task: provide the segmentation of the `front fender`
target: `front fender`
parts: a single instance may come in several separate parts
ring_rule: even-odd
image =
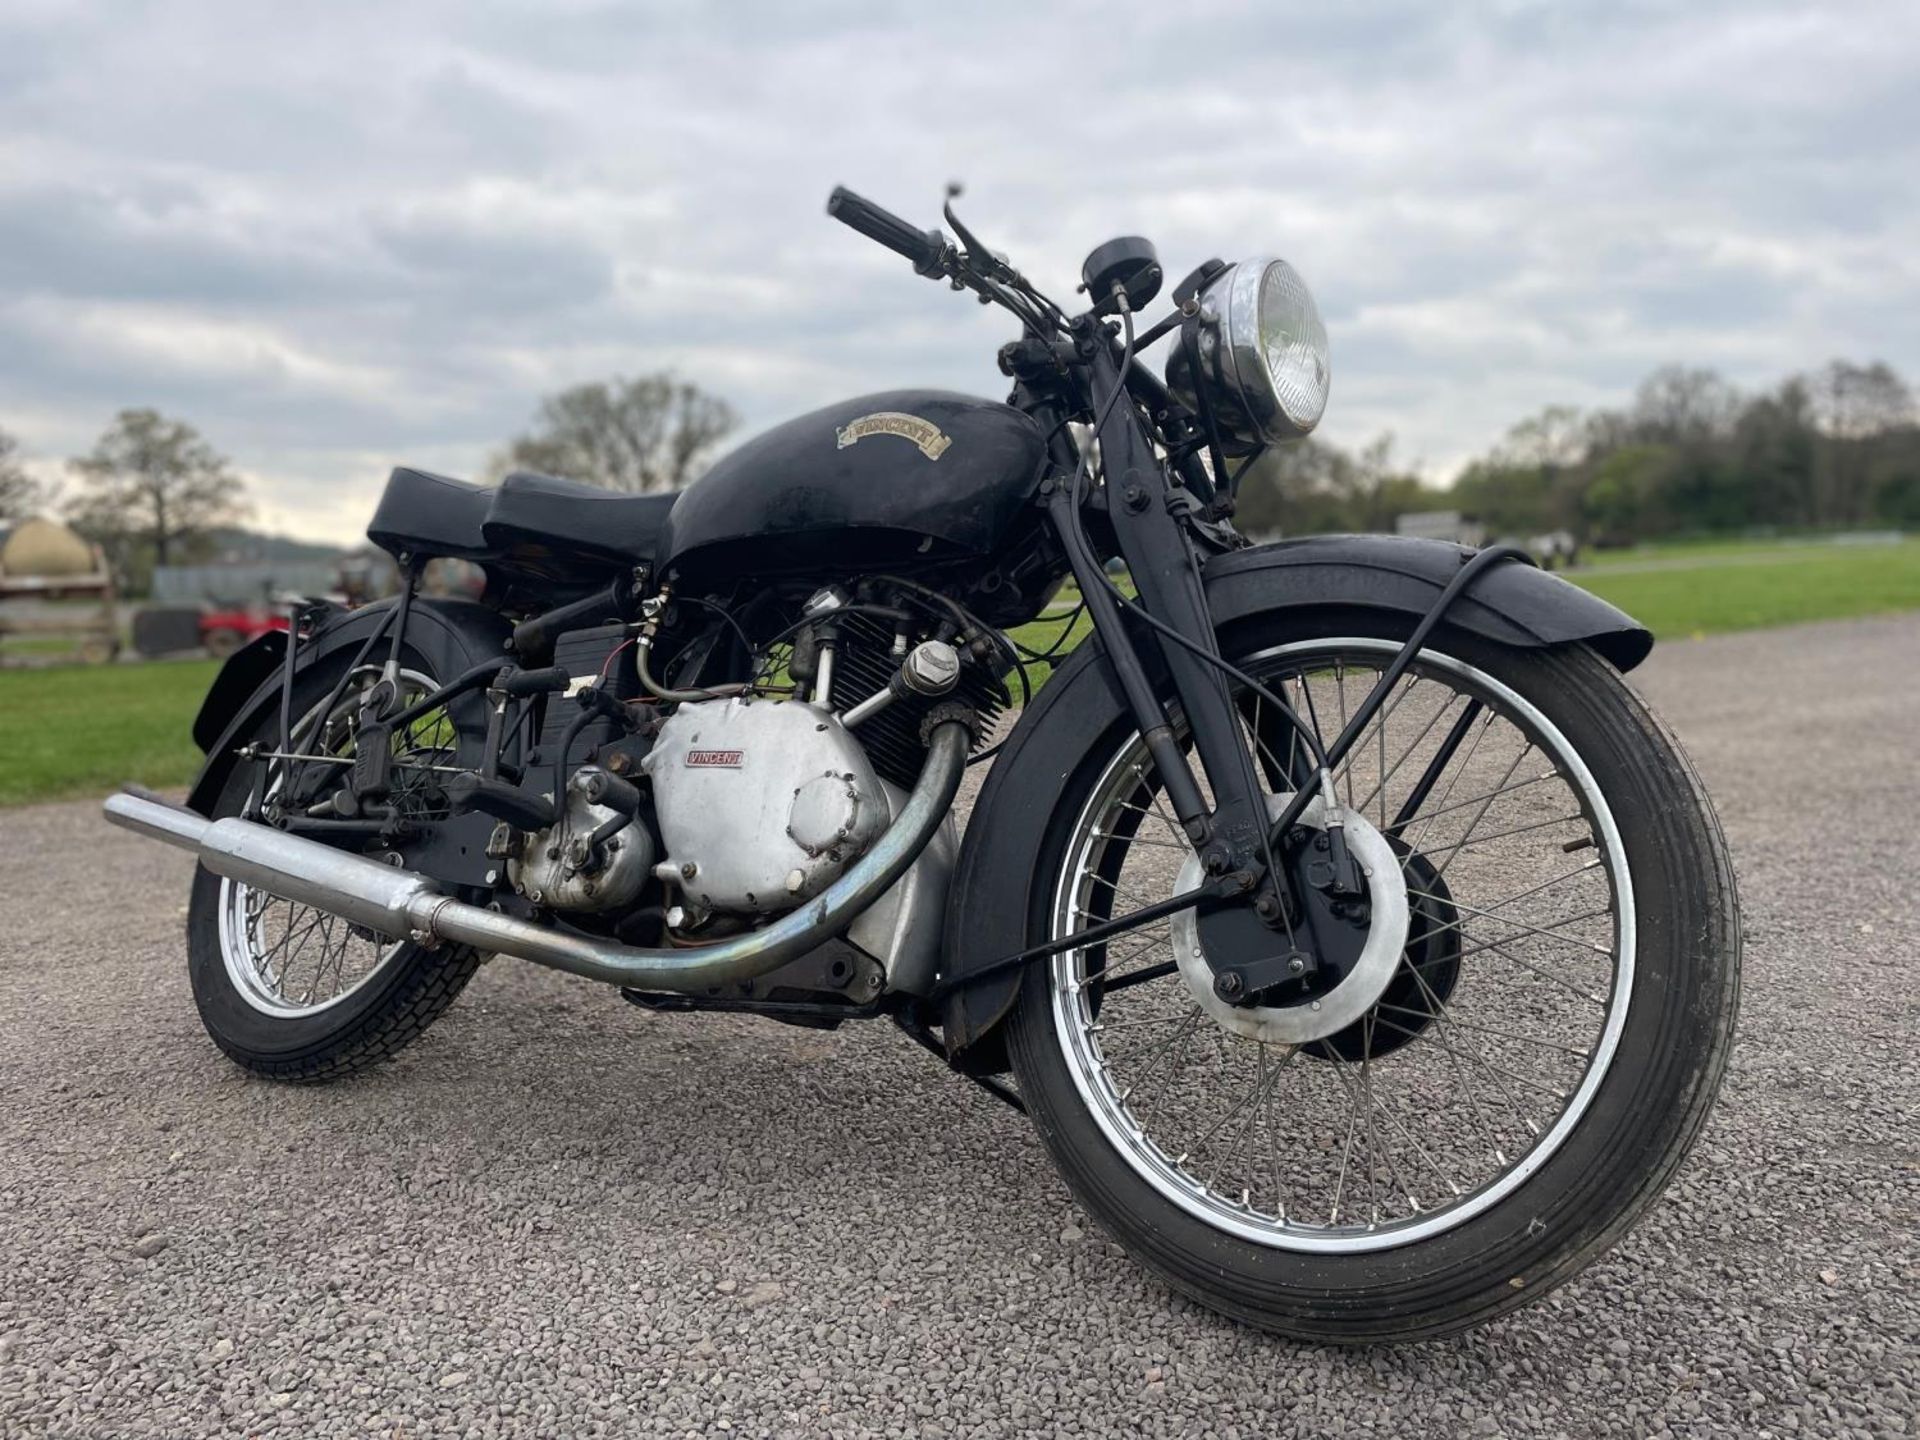
[[[1417,618],[1425,615],[1453,575],[1478,551],[1448,542],[1388,535],[1328,535],[1288,540],[1229,553],[1209,560],[1203,574],[1217,628],[1249,614],[1304,605],[1372,608]],[[1623,673],[1636,667],[1652,649],[1653,636],[1624,612],[1555,575],[1528,564],[1495,564],[1450,609],[1446,624],[1502,644],[1525,648],[1586,643]]]
[[[949,899],[940,970],[942,984],[958,984],[941,1017],[947,1049],[967,1069],[989,1072],[1005,1068],[1004,1050],[995,1034],[1018,993],[1018,974],[1004,972],[969,985],[968,972],[1028,947],[1030,919],[1049,879],[1040,871],[1052,827],[1071,822],[1053,811],[1081,765],[1095,762],[1099,740],[1126,717],[1125,701],[1097,640],[1081,645],[1022,714],[974,803]],[[1448,543],[1403,536],[1310,536],[1209,558],[1202,573],[1216,629],[1223,632],[1254,616],[1335,608],[1376,610],[1410,624],[1426,614],[1443,588],[1474,551]],[[1585,643],[1623,672],[1639,664],[1653,647],[1650,634],[1621,611],[1549,572],[1518,563],[1494,566],[1454,603],[1444,627],[1522,649]]]
[[[188,807],[208,816],[235,761],[235,749],[265,715],[279,706],[280,667],[286,644],[285,632],[269,632],[233,654],[220,671],[194,723],[193,736],[208,756],[188,795]],[[490,655],[503,655],[511,627],[500,615],[474,602],[419,598],[414,603],[407,622],[407,646],[424,658],[433,674],[448,680]],[[306,642],[296,662],[296,675],[347,652],[342,662],[351,657],[395,601],[387,600],[349,612]],[[457,727],[485,732],[484,708],[470,695],[450,711]],[[384,638],[369,658],[384,660],[387,652]]]

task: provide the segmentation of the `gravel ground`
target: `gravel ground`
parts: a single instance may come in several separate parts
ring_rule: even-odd
[[[1920,1152],[1916,1137],[1920,814],[1920,616],[1672,643],[1640,679],[1681,731],[1717,796],[1739,867],[1749,929],[1746,1005],[1731,1076],[1705,1140],[1661,1205],[1620,1249],[1539,1306],[1455,1342],[1351,1353],[1272,1341],[1197,1311],[1144,1277],[1078,1215],[1026,1124],[879,1026],[819,1035],[734,1018],[651,1018],[596,987],[506,961],[488,966],[441,1025],[396,1062],[362,1079],[311,1091],[246,1079],[202,1037],[181,964],[186,861],[101,824],[92,803],[14,810],[0,826],[0,1254],[0,1432],[8,1436],[831,1434],[1904,1434],[1912,1430],[1920,1369]]]

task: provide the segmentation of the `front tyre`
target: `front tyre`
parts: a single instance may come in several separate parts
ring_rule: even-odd
[[[1010,1050],[1031,1114],[1078,1199],[1132,1255],[1180,1291],[1231,1317],[1298,1338],[1353,1344],[1457,1333],[1538,1297],[1605,1251],[1652,1202],[1700,1131],[1725,1065],[1736,1011],[1739,933],[1730,865],[1709,803],[1676,743],[1616,673],[1588,650],[1513,651],[1458,635],[1423,652],[1341,766],[1336,788],[1352,835],[1368,832],[1399,858],[1400,876],[1337,922],[1365,929],[1403,891],[1395,923],[1405,951],[1358,1020],[1319,1023],[1296,1002],[1223,1014],[1189,957],[1195,931],[1179,917],[1030,966],[1010,1027]],[[1071,776],[1058,804],[1030,933],[1037,944],[1186,889],[1196,866],[1136,732],[1123,725]],[[1229,654],[1331,739],[1399,647],[1400,638],[1360,614],[1255,626],[1230,638]],[[1275,792],[1303,772],[1280,724],[1250,695],[1240,700],[1249,746]]]
[[[188,923],[189,973],[196,1005],[210,1037],[229,1058],[256,1075],[309,1084],[339,1078],[398,1053],[444,1013],[472,976],[482,957],[467,947],[441,945],[433,949],[371,932],[331,915],[199,868],[192,883]],[[410,819],[428,824],[448,814],[441,778],[461,760],[462,738],[444,711],[436,709],[394,734],[392,805]],[[353,751],[355,722],[364,692],[380,681],[379,667],[367,666],[350,676],[324,718],[320,716],[345,661],[307,673],[297,685],[296,752],[345,760]],[[236,764],[211,811],[214,819],[243,814],[255,781],[256,765]],[[437,683],[418,659],[398,677],[401,706],[432,691]],[[293,777],[303,800],[330,789],[323,761],[315,759]],[[270,750],[279,742],[277,713],[252,737]],[[265,796],[269,808],[279,799],[281,779]]]

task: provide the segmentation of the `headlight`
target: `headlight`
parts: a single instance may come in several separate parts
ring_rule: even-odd
[[[1311,433],[1324,413],[1330,387],[1330,361],[1326,331],[1306,284],[1292,267],[1278,258],[1241,261],[1216,277],[1200,294],[1201,326],[1198,338],[1201,377],[1221,428],[1242,441],[1275,443]],[[1168,362],[1167,379],[1174,394],[1191,407],[1196,399],[1185,344],[1179,344]]]

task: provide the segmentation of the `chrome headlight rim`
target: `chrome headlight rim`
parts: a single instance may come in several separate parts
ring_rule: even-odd
[[[1202,292],[1200,303],[1203,320],[1211,315],[1210,336],[1203,335],[1203,362],[1232,410],[1244,416],[1259,441],[1272,444],[1309,435],[1323,417],[1330,390],[1330,358],[1325,329],[1307,284],[1294,267],[1279,257],[1261,256],[1241,260],[1220,275]],[[1298,288],[1300,333],[1294,337],[1317,357],[1319,372],[1310,403],[1289,408],[1280,391],[1280,381],[1269,365],[1261,331],[1261,298],[1271,273],[1278,270],[1281,280],[1289,280]]]

